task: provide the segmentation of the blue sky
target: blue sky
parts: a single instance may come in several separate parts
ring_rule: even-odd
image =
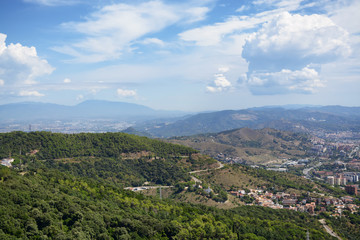
[[[326,0],[312,1],[290,0],[195,0],[173,1],[157,0],[149,1],[131,0],[2,0],[0,4],[0,104],[26,101],[47,102],[69,105],[73,105],[89,99],[96,99],[137,103],[158,109],[195,111],[233,109],[268,105],[303,104],[360,106],[360,0]]]

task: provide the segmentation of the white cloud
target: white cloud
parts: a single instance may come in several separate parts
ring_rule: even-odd
[[[1,79],[0,80],[0,86],[3,86],[5,83],[5,81]]]
[[[7,46],[5,42],[7,35],[0,33],[0,76],[7,84],[7,86],[11,86],[13,87],[27,85],[32,85],[37,83],[36,81],[39,77],[53,73],[54,68],[45,60],[38,57],[35,47],[29,47],[23,46],[19,43],[15,44],[12,43]]]
[[[340,58],[348,56],[351,51],[348,41],[348,33],[337,25],[327,17],[322,15],[307,15],[303,16],[296,14],[292,15],[288,12],[284,12],[277,17],[267,23],[265,23],[259,31],[250,35],[243,49],[242,55],[249,63],[247,84],[253,94],[283,94],[291,92],[304,93],[311,93],[315,92],[317,88],[325,86],[323,82],[319,79],[318,72],[313,69],[308,68],[309,65],[315,65],[319,68],[322,64],[334,61]]]
[[[329,3],[325,5],[326,9],[329,11],[329,15],[332,20],[337,24],[345,29],[350,33],[355,34],[360,34],[360,16],[359,12],[360,6],[360,1],[356,0],[349,0],[345,1],[338,1]]]
[[[313,14],[315,15],[302,16],[297,14],[294,15],[284,12],[272,21],[267,23],[256,33],[250,35],[244,47],[242,56],[248,61],[250,70],[281,70],[281,68],[294,69],[299,69],[311,63],[323,63],[335,60],[339,57],[348,55],[351,51],[348,42],[348,35],[346,31],[336,25],[330,19],[325,16]]]
[[[193,29],[180,33],[179,36],[182,40],[187,41],[195,42],[198,46],[211,46],[216,45],[222,42],[222,41],[226,36],[235,32],[241,30],[253,27],[254,25],[250,24],[238,17],[233,17],[222,23],[215,23],[217,24],[202,27]]]
[[[325,0],[307,3],[301,0],[257,0],[238,9],[238,13],[251,8],[257,13],[246,16],[233,16],[221,22],[188,30],[179,34],[180,39],[204,47],[207,51],[211,50],[234,55],[239,54],[249,63],[246,80],[241,82],[247,85],[253,94],[277,94],[293,92],[302,93],[311,93],[325,86],[325,81],[321,80],[320,70],[322,65],[337,62],[345,66],[350,66],[348,70],[341,73],[347,75],[354,70],[354,63],[359,56],[360,36],[359,38],[360,26],[356,20],[360,17],[355,13],[360,5],[359,1],[351,0],[336,2]],[[305,69],[311,69],[318,75],[306,78],[298,73],[304,73]],[[292,14],[288,12],[295,12],[305,14],[307,10],[328,13],[321,15],[315,14],[309,15]],[[215,84],[208,87],[208,91],[213,92],[217,91]],[[239,61],[238,67],[242,68],[245,64]],[[279,76],[282,80],[277,81],[272,76]],[[290,81],[286,84],[282,84],[281,81]],[[290,75],[284,72],[291,71]],[[267,9],[265,12],[259,9]]]
[[[173,24],[181,22],[186,23],[190,23],[204,19],[207,8],[198,6],[192,7],[181,5],[174,5],[166,4],[158,0],[133,5],[120,3],[106,6],[93,13],[82,22],[70,22],[62,24],[64,28],[84,35],[85,37],[70,45],[54,47],[53,50],[71,55],[79,62],[99,62],[119,58],[123,51],[132,49],[129,47],[140,38],[148,34],[157,32]]]
[[[298,93],[307,94],[311,93],[315,93],[320,87],[324,87],[324,82],[320,80],[318,72],[316,70],[306,67],[300,70],[293,71],[286,69],[284,69],[278,72],[262,73],[252,73],[247,80],[247,84],[251,92],[256,95],[271,95],[275,94]]]
[[[163,41],[157,38],[147,38],[145,39],[139,43],[147,45],[149,44],[153,44],[161,46],[163,46],[166,44]]]
[[[206,18],[206,14],[209,12],[209,8],[205,7],[191,7],[193,8],[186,9],[185,12],[185,19],[189,19],[185,21],[188,23],[192,23],[200,21],[205,19]]]
[[[199,46],[213,46],[218,45],[232,37],[236,36],[236,34],[243,34],[244,31],[248,31],[252,29],[256,29],[259,25],[264,23],[270,21],[281,13],[287,11],[291,11],[299,9],[300,4],[302,0],[262,0],[257,2],[260,6],[265,4],[271,7],[275,4],[277,8],[270,10],[257,13],[257,14],[245,16],[234,16],[230,17],[223,22],[219,22],[212,25],[204,26],[185,31],[179,34],[179,36],[182,40],[192,42]],[[240,12],[248,9],[250,5],[243,5],[242,7],[236,10],[236,12]]]
[[[134,90],[128,90],[119,88],[117,89],[117,93],[119,96],[128,97],[133,97],[137,95],[136,91]]]
[[[214,81],[215,85],[215,86],[223,88],[223,89],[231,86],[231,84],[226,78],[223,73],[222,75],[221,73],[219,74],[215,74],[215,78],[216,77]]]
[[[37,91],[36,91],[23,90],[19,92],[19,96],[26,97],[40,97],[45,96],[44,94],[40,93]]]
[[[243,12],[243,11],[248,9],[249,7],[245,5],[242,5],[241,7],[236,10],[236,12]]]
[[[224,73],[228,72],[230,69],[229,67],[220,67],[218,70],[219,72]]]
[[[221,67],[217,70],[221,73],[218,73],[214,75],[215,78],[212,84],[206,87],[207,91],[210,92],[219,92],[226,91],[230,89],[232,85],[230,81],[228,80],[224,74],[225,73],[229,71],[229,68],[227,67]]]
[[[66,78],[62,81],[65,83],[71,83],[71,79],[70,78]]]

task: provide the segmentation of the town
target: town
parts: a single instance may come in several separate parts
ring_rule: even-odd
[[[273,193],[259,189],[251,189],[247,191],[243,190],[234,191],[230,191],[230,194],[235,196],[239,198],[245,198],[251,201],[246,203],[249,205],[256,205],[265,207],[269,207],[275,209],[286,209],[298,211],[303,212],[307,212],[310,214],[319,214],[323,212],[330,212],[332,216],[336,217],[341,215],[344,210],[348,210],[352,213],[358,212],[359,206],[354,203],[354,197],[350,196],[346,196],[338,198],[327,196],[326,197],[322,194],[319,193],[315,194],[308,193],[308,196],[293,194],[295,193],[290,194],[282,192]],[[355,185],[351,185],[347,187],[347,192],[352,194],[356,196],[358,195],[358,187]],[[309,195],[318,195],[318,197],[312,197]]]

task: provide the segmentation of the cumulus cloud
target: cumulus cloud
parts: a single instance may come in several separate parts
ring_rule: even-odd
[[[317,88],[325,85],[320,79],[316,70],[306,67],[310,65],[318,65],[336,60],[344,56],[348,56],[351,50],[348,44],[348,33],[325,16],[315,14],[302,16],[297,14],[293,15],[287,12],[285,12],[267,23],[263,24],[262,28],[257,32],[250,35],[247,40],[244,46],[242,54],[249,64],[248,71],[247,83],[251,91],[255,94],[277,94],[293,92],[304,93],[313,93]]]
[[[227,67],[220,67],[218,70],[219,73],[218,73],[214,75],[215,79],[214,79],[213,83],[206,87],[206,90],[213,93],[218,92],[226,91],[230,89],[232,85],[230,81],[228,80],[224,74],[225,73],[229,71],[229,68]]]
[[[70,78],[66,78],[62,81],[65,83],[71,83],[71,79]]]
[[[319,87],[324,87],[324,83],[320,80],[318,72],[316,70],[306,67],[300,70],[291,71],[293,70],[284,69],[278,72],[260,73],[253,72],[247,80],[247,84],[252,93],[257,95],[270,94],[275,94],[298,93],[307,94],[316,92]]]
[[[43,94],[38,92],[38,91],[23,90],[19,92],[19,96],[26,97],[41,97],[46,95]]]
[[[335,60],[339,57],[348,55],[350,52],[350,48],[348,44],[348,35],[346,31],[333,23],[327,16],[317,15],[302,16],[297,14],[293,15],[285,11],[275,19],[263,25],[260,30],[249,37],[244,47],[242,56],[250,63],[249,70],[255,69],[282,70],[279,68],[296,69],[306,66],[310,63],[323,63]]]
[[[329,12],[330,18],[336,23],[344,28],[355,36],[358,36],[360,33],[360,14],[358,14],[358,10],[360,9],[360,1],[355,0],[351,0],[349,1],[343,1],[335,2],[332,4],[325,4],[326,8]]]
[[[56,51],[73,56],[78,62],[99,62],[119,58],[124,50],[129,49],[132,44],[147,34],[158,32],[166,27],[179,22],[195,22],[203,19],[208,9],[205,7],[194,7],[166,4],[161,1],[154,0],[134,5],[121,3],[119,4],[108,5],[93,13],[82,22],[70,22],[62,24],[63,27],[71,31],[77,32],[84,35],[84,37],[71,45],[62,46],[52,48]]]
[[[137,95],[136,91],[134,90],[128,90],[119,88],[117,89],[117,93],[119,96],[128,97],[133,97]]]
[[[298,10],[300,8],[300,4],[302,0],[260,0],[262,1],[252,2],[252,4],[257,4],[263,7],[266,5],[268,6],[264,7],[272,10],[263,11],[253,15],[245,16],[233,16],[226,19],[225,21],[216,23],[212,25],[204,26],[188,30],[179,34],[180,39],[185,41],[192,42],[199,46],[215,46],[220,44],[227,40],[231,39],[238,34],[242,34],[245,32],[255,30],[261,24],[270,21],[274,18],[280,13],[288,11]],[[235,11],[240,12],[250,9],[250,5],[244,5]],[[276,6],[278,6],[275,9],[270,9]]]
[[[45,60],[40,58],[37,54],[35,47],[29,47],[23,46],[19,43],[15,44],[12,43],[7,46],[5,42],[7,35],[0,33],[0,77],[5,83],[6,81],[6,86],[13,87],[17,87],[27,85],[32,85],[37,83],[36,81],[39,77],[53,73],[54,68]]]

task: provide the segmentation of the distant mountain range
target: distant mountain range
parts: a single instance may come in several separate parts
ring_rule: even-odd
[[[96,119],[102,119],[133,120],[166,117],[173,117],[181,115],[185,115],[185,113],[173,111],[160,111],[141,105],[131,103],[103,101],[99,100],[89,100],[74,106],[67,106],[55,104],[45,103],[28,102],[0,105],[0,121],[13,120],[27,121],[28,120],[51,120]]]
[[[296,132],[317,133],[343,131],[349,131],[360,132],[360,107],[326,106],[293,105],[279,106],[271,106],[245,109],[241,110],[229,110],[191,114],[185,112],[175,111],[163,111],[157,110],[141,105],[131,103],[103,101],[99,100],[89,100],[74,106],[68,106],[46,103],[40,103],[28,102],[0,105],[0,123],[7,124],[28,121],[33,123],[39,120],[47,120],[51,121],[62,120],[111,120],[115,122],[125,121],[129,123],[128,126],[137,123],[132,128],[124,131],[138,135],[157,137],[164,138],[178,136],[187,136],[205,133],[215,133],[245,127],[255,129],[270,128]],[[106,128],[100,121],[95,127],[97,131],[118,131],[118,128]],[[13,129],[10,127],[5,127],[5,132]],[[80,131],[90,131],[87,127]],[[71,129],[72,132],[76,132],[76,129]]]
[[[315,131],[325,132],[348,131],[356,131],[360,132],[360,107],[325,106],[323,107],[312,107],[294,108],[288,109],[280,107],[269,107],[253,108],[242,110],[229,110],[206,113],[202,113],[187,117],[174,122],[152,123],[139,125],[134,128],[141,132],[147,132],[154,136],[159,137],[187,136],[204,133],[214,133],[233,129],[246,127],[254,129],[271,128],[289,131],[313,133]]]

